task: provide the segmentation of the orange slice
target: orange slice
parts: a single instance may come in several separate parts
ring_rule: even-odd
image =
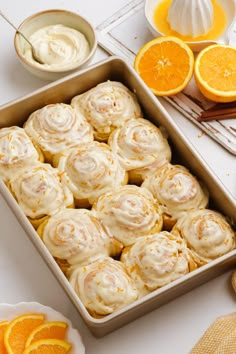
[[[71,344],[63,340],[53,339],[43,339],[45,340],[40,340],[35,342],[28,347],[24,350],[23,354],[67,354],[70,350],[71,348]]]
[[[55,322],[48,322],[41,325],[35,328],[31,333],[28,338],[26,342],[25,347],[27,347],[36,341],[44,339],[60,339],[64,341],[68,326],[67,323],[63,322],[53,321]]]
[[[194,72],[196,83],[199,89],[205,97],[213,101],[218,102],[230,102],[236,100],[236,48],[226,45],[216,44],[205,48],[198,55],[195,62]]]
[[[176,37],[170,36],[165,36],[161,37],[158,37],[148,42],[140,49],[135,58],[134,67],[137,72],[150,89],[151,89],[156,96],[168,96],[176,94],[183,90],[189,82],[193,74],[194,62],[194,56],[192,51],[184,41]]]
[[[8,324],[8,321],[4,321],[0,322],[0,353],[3,354],[7,354],[7,353],[4,342],[4,334]]]
[[[7,350],[8,354],[19,354],[23,353],[27,339],[32,331],[37,327],[43,323],[45,316],[42,314],[23,314],[10,321],[5,331],[4,338],[5,345]]]

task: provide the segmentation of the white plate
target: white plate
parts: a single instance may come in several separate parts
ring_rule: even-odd
[[[46,315],[46,321],[62,321],[67,323],[68,325],[67,339],[66,340],[72,344],[72,348],[69,354],[85,354],[85,348],[81,337],[77,330],[73,328],[70,320],[69,320],[60,313],[53,309],[36,302],[21,302],[16,304],[12,304],[0,303],[0,321],[8,320],[9,321],[20,315],[28,313],[41,313]]]

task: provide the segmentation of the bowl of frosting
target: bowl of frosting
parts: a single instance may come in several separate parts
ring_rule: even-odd
[[[195,51],[199,51],[211,44],[218,43],[229,44],[229,37],[233,29],[235,21],[236,5],[235,0],[145,0],[145,19],[150,30],[154,36],[170,35],[178,37],[183,40]]]
[[[18,28],[23,34],[24,38],[19,32],[16,32],[14,39],[14,46],[19,59],[23,66],[34,75],[42,79],[52,81],[58,79],[79,69],[88,64],[95,53],[97,46],[97,40],[95,30],[90,22],[79,14],[67,10],[55,9],[50,9],[33,14],[22,22]],[[24,37],[26,37],[33,46],[34,51],[37,55],[37,61],[32,52],[32,48]]]

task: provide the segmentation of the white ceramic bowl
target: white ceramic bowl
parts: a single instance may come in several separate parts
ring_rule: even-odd
[[[219,3],[223,8],[226,14],[227,19],[227,23],[225,31],[221,37],[216,40],[208,40],[198,41],[186,42],[192,49],[192,50],[197,52],[201,50],[207,46],[211,44],[219,43],[228,44],[229,40],[228,35],[234,24],[236,11],[236,0],[218,0]],[[154,23],[153,15],[156,8],[159,4],[163,2],[163,0],[145,0],[145,16],[146,22],[152,34],[156,37],[165,35],[163,33],[159,32]]]
[[[63,69],[59,68],[55,69],[50,68],[46,68],[42,65],[35,64],[26,59],[24,55],[27,43],[23,37],[18,33],[16,32],[14,39],[14,46],[19,59],[23,66],[32,74],[42,79],[51,81],[55,80],[80,69],[89,63],[95,52],[97,47],[97,40],[95,30],[91,24],[84,18],[78,14],[70,11],[57,9],[52,9],[33,14],[22,22],[18,28],[28,39],[33,33],[42,28],[51,25],[61,24],[74,29],[82,33],[86,38],[90,46],[89,54],[78,64],[74,65],[69,68]]]
[[[62,321],[67,323],[68,325],[67,339],[72,345],[70,352],[70,354],[85,354],[85,347],[81,336],[77,329],[73,328],[71,321],[59,312],[48,306],[43,305],[37,302],[19,302],[21,303],[14,304],[0,303],[0,321],[6,321],[4,320],[10,321],[17,317],[24,314],[35,313],[45,314],[46,321]]]

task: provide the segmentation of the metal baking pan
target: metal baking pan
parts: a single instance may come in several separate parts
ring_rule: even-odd
[[[15,125],[22,125],[31,113],[47,104],[61,102],[69,103],[72,97],[89,89],[106,80],[118,80],[135,92],[142,107],[145,117],[159,126],[163,126],[167,131],[175,162],[185,165],[192,173],[205,182],[210,192],[211,208],[216,209],[226,215],[236,224],[236,204],[233,197],[216,176],[182,133],[156,98],[146,86],[133,69],[123,59],[116,57],[111,57],[79,72],[66,77],[48,85],[28,95],[0,107],[0,127]],[[215,277],[236,264],[236,250],[235,250],[163,287],[114,313],[101,319],[96,319],[89,315],[67,280],[46,248],[14,199],[0,179],[0,192],[12,210],[19,222],[23,227],[26,233],[37,249],[68,295],[70,299],[91,331],[96,336],[102,336],[118,328],[186,292]]]

